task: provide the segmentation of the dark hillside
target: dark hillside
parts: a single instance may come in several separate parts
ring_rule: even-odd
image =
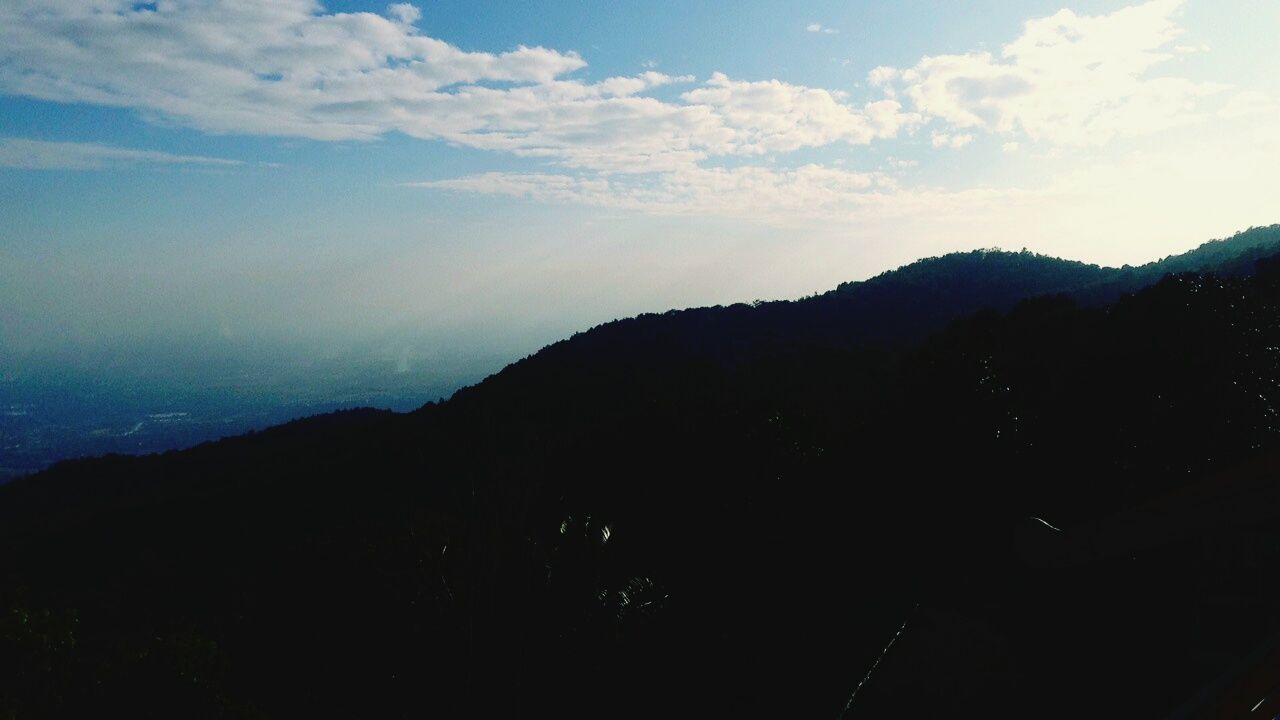
[[[1129,295],[1119,289],[1137,276],[1027,254],[975,253],[937,259],[806,301],[683,311],[613,322],[549,347],[449,400],[407,415],[369,411],[335,414],[163,456],[74,461],[0,489],[0,709],[15,717],[295,717],[550,717],[838,717],[847,704],[853,717],[1165,717],[1280,631],[1280,520],[1272,481],[1280,448],[1280,260],[1263,256],[1276,227],[1235,237],[1207,254],[1224,272],[1175,274]]]

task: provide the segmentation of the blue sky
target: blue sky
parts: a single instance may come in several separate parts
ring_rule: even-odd
[[[975,247],[1023,248],[1105,264],[1141,263],[1253,225],[1280,221],[1280,196],[1271,177],[1280,157],[1280,5],[1273,2],[934,2],[356,3],[215,1],[5,0],[0,5],[0,352],[12,359],[157,342],[290,344],[311,353],[353,353],[400,364],[517,357],[578,328],[641,311],[808,294],[925,256]]]

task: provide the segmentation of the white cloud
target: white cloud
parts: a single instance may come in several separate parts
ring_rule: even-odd
[[[413,5],[408,3],[391,4],[388,8],[388,15],[403,24],[411,25],[417,22],[421,17],[421,11]]]
[[[145,164],[176,164],[218,166],[234,166],[244,164],[235,160],[198,156],[180,155],[157,151],[126,148],[93,143],[56,142],[0,137],[0,167],[27,169],[97,169],[122,165]]]
[[[1218,115],[1225,119],[1233,119],[1243,117],[1259,115],[1273,115],[1276,122],[1280,127],[1280,104],[1266,94],[1256,91],[1245,91],[1233,95],[1219,111]]]
[[[872,86],[883,87],[887,85],[900,77],[901,73],[898,69],[887,66],[879,66],[868,72],[868,81]]]
[[[817,23],[812,23],[806,26],[807,32],[825,34],[838,34],[839,31],[833,28],[827,27]]]
[[[1032,139],[1073,146],[1101,145],[1119,136],[1140,135],[1206,118],[1200,107],[1204,97],[1221,91],[1224,86],[1175,77],[1149,77],[1150,70],[1173,56],[1169,44],[1184,33],[1174,20],[1183,0],[1153,0],[1102,16],[1082,16],[1065,9],[1049,17],[1028,21],[1020,37],[1004,46],[998,58],[987,52],[923,57],[914,67],[897,73],[881,67],[872,72],[872,80],[881,84],[900,79],[903,91],[921,113],[942,120],[954,128],[978,128],[1005,134],[1021,131]]]
[[[1016,153],[1020,148],[1020,143],[1011,141],[1002,144],[1002,151],[1005,153]]]
[[[96,0],[90,3],[67,0],[13,0],[0,5],[0,91],[50,100],[130,107],[209,131],[335,139],[370,138],[393,129],[414,113],[416,104],[431,101],[446,88],[471,83],[546,83],[586,65],[577,54],[522,46],[500,54],[467,52],[422,34],[411,24],[420,14],[411,4],[392,5],[387,17],[369,13],[327,13],[313,0],[201,0],[159,2],[151,8],[126,0]]]
[[[775,80],[752,82],[734,81],[717,72],[703,87],[684,93],[681,98],[692,105],[708,107],[717,116],[728,133],[725,137],[727,145],[735,151],[755,154],[792,151],[802,147],[820,146],[842,141],[852,144],[868,144],[874,139],[896,136],[903,128],[919,123],[919,115],[902,113],[900,104],[892,100],[882,100],[856,108],[843,102],[843,95],[820,89],[793,85]]]
[[[933,147],[938,148],[945,147],[955,149],[963,147],[971,142],[975,137],[971,134],[950,134],[934,131],[931,136],[931,143]]]
[[[371,13],[328,13],[314,0],[190,0],[145,6],[126,0],[95,0],[94,4],[41,0],[15,0],[0,6],[0,92],[50,100],[131,107],[147,115],[213,132],[301,137],[323,140],[372,139],[395,130],[415,137],[551,160],[567,167],[610,172],[654,172],[687,166],[712,156],[786,151],[840,141],[861,144],[919,122],[891,99],[854,108],[838,93],[775,82],[737,83],[720,74],[676,103],[661,101],[645,94],[660,85],[694,82],[692,76],[675,77],[652,71],[593,83],[567,77],[587,64],[576,53],[524,46],[502,53],[467,52],[423,34],[414,25],[421,13],[412,4],[393,4],[384,16]]]

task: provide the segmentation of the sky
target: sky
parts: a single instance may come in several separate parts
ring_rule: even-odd
[[[589,325],[646,311],[808,295],[927,256],[981,247],[1031,250],[1101,264],[1140,264],[1252,226],[1280,222],[1274,170],[1280,162],[1280,4],[1270,0],[864,2],[484,2],[476,0],[392,4],[306,0],[0,0],[0,378],[40,365],[214,367],[210,358],[247,356],[302,369],[317,356],[469,380]]]

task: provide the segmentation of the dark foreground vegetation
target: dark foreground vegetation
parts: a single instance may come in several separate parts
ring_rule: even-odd
[[[1273,225],[1141,268],[1105,269],[1023,253],[978,252],[933,259],[804,301],[687,310],[610,323],[547,348],[443,403],[406,415],[364,410],[323,416],[173,454],[69,462],[0,488],[0,717],[360,717],[1179,718],[1242,717],[1280,681],[1270,648],[1280,632],[1280,266],[1280,226]]]

